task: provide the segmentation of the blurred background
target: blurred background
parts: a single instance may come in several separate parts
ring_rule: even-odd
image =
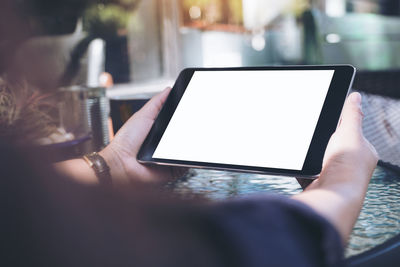
[[[0,135],[40,144],[50,144],[62,141],[91,140],[92,145],[84,150],[98,150],[105,146],[127,118],[157,92],[168,86],[172,86],[180,70],[187,67],[207,67],[316,64],[352,64],[359,70],[353,88],[366,92],[399,99],[400,35],[400,2],[395,0],[152,0],[4,0],[0,4],[0,91],[5,95],[0,98],[0,122],[3,126]],[[108,124],[109,113],[112,117],[113,127]],[[33,125],[25,122],[40,122]],[[387,132],[392,135],[393,129]]]
[[[31,99],[21,106],[9,96],[0,98],[0,121],[4,126],[0,136],[8,135],[17,138],[13,132],[14,128],[26,130],[21,138],[41,144],[56,143],[60,141],[91,139],[93,144],[84,150],[97,150],[107,144],[126,119],[154,94],[167,86],[172,86],[180,70],[187,67],[211,67],[308,64],[353,64],[358,70],[354,88],[367,92],[398,98],[400,55],[400,3],[396,0],[153,0],[2,0],[1,4],[0,29],[0,87],[4,93],[8,87],[19,94],[18,98]],[[108,118],[111,111],[113,127],[109,127]],[[21,114],[27,114],[22,121],[15,123]],[[26,121],[44,122],[26,126]],[[25,107],[24,113],[15,107]],[[55,137],[47,138],[56,131]]]
[[[149,82],[159,79],[175,79],[180,70],[185,67],[243,66],[266,65],[351,63],[361,70],[384,70],[399,67],[400,5],[396,0],[207,0],[62,0],[57,1],[41,0],[22,0],[14,1],[6,0],[16,13],[29,14],[29,21],[22,26],[28,27],[30,37],[34,36],[37,43],[52,42],[53,48],[48,50],[46,58],[50,58],[56,43],[57,49],[63,51],[74,48],[76,53],[71,56],[79,58],[81,65],[85,65],[80,78],[70,77],[64,73],[64,84],[76,78],[74,83],[94,85],[97,81],[96,76],[99,68],[111,74],[116,84]],[[83,59],[89,45],[88,61]],[[52,63],[46,70],[53,69],[58,64]],[[52,82],[48,81],[39,85],[47,87]],[[1,27],[13,28],[9,22]],[[29,79],[38,81],[38,77]]]
[[[265,0],[146,0],[137,4],[137,8],[129,14],[123,11],[118,15],[118,11],[99,3],[96,10],[105,17],[108,12],[116,12],[114,16],[124,20],[115,38],[107,41],[105,70],[112,74],[116,83],[137,82],[147,82],[162,78],[174,80],[181,68],[188,67],[241,66],[295,64],[318,64],[347,63],[355,65],[359,70],[382,70],[398,68],[400,63],[399,46],[400,42],[400,11],[399,0],[283,0],[279,1]],[[122,47],[126,40],[126,50],[120,52],[127,56],[116,64],[107,55]],[[119,46],[115,39],[120,39]]]
[[[126,28],[118,33],[118,37],[122,39],[126,38],[126,66],[123,72],[115,73],[110,62],[106,61],[106,71],[112,73],[115,82],[138,82],[149,81],[160,78],[175,78],[180,70],[185,67],[243,66],[266,65],[351,63],[361,70],[381,70],[399,67],[400,11],[399,0],[284,0],[278,1],[262,0],[147,0],[138,4],[137,8],[126,20]],[[108,9],[100,3],[99,12],[103,14]]]

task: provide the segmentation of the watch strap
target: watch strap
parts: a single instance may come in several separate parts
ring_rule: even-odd
[[[99,180],[100,185],[105,185],[110,186],[112,185],[112,181],[110,172],[110,168],[102,156],[96,152],[92,152],[83,156],[83,158],[87,163],[94,171]]]

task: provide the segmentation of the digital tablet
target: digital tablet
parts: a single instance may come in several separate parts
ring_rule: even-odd
[[[182,71],[141,148],[137,157],[140,163],[216,169],[304,177],[315,177],[321,172],[323,156],[330,137],[336,129],[344,102],[352,83],[355,73],[355,67],[348,65],[335,65],[329,66],[244,67],[240,68],[189,68]]]

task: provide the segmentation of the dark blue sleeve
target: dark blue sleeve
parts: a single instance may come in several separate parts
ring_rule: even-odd
[[[339,233],[329,222],[303,203],[288,198],[271,195],[272,196],[262,196],[236,200],[220,203],[213,208],[213,219],[219,230],[219,234],[229,245],[235,254],[237,266],[343,266],[343,249]]]

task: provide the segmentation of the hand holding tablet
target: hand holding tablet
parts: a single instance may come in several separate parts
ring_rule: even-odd
[[[180,75],[164,106],[155,122],[138,155],[139,162],[179,166],[185,166],[299,176],[315,176],[320,172],[325,149],[331,135],[335,130],[345,98],[351,85],[355,70],[350,66],[297,66],[295,67],[273,67],[206,69],[186,69]]]

